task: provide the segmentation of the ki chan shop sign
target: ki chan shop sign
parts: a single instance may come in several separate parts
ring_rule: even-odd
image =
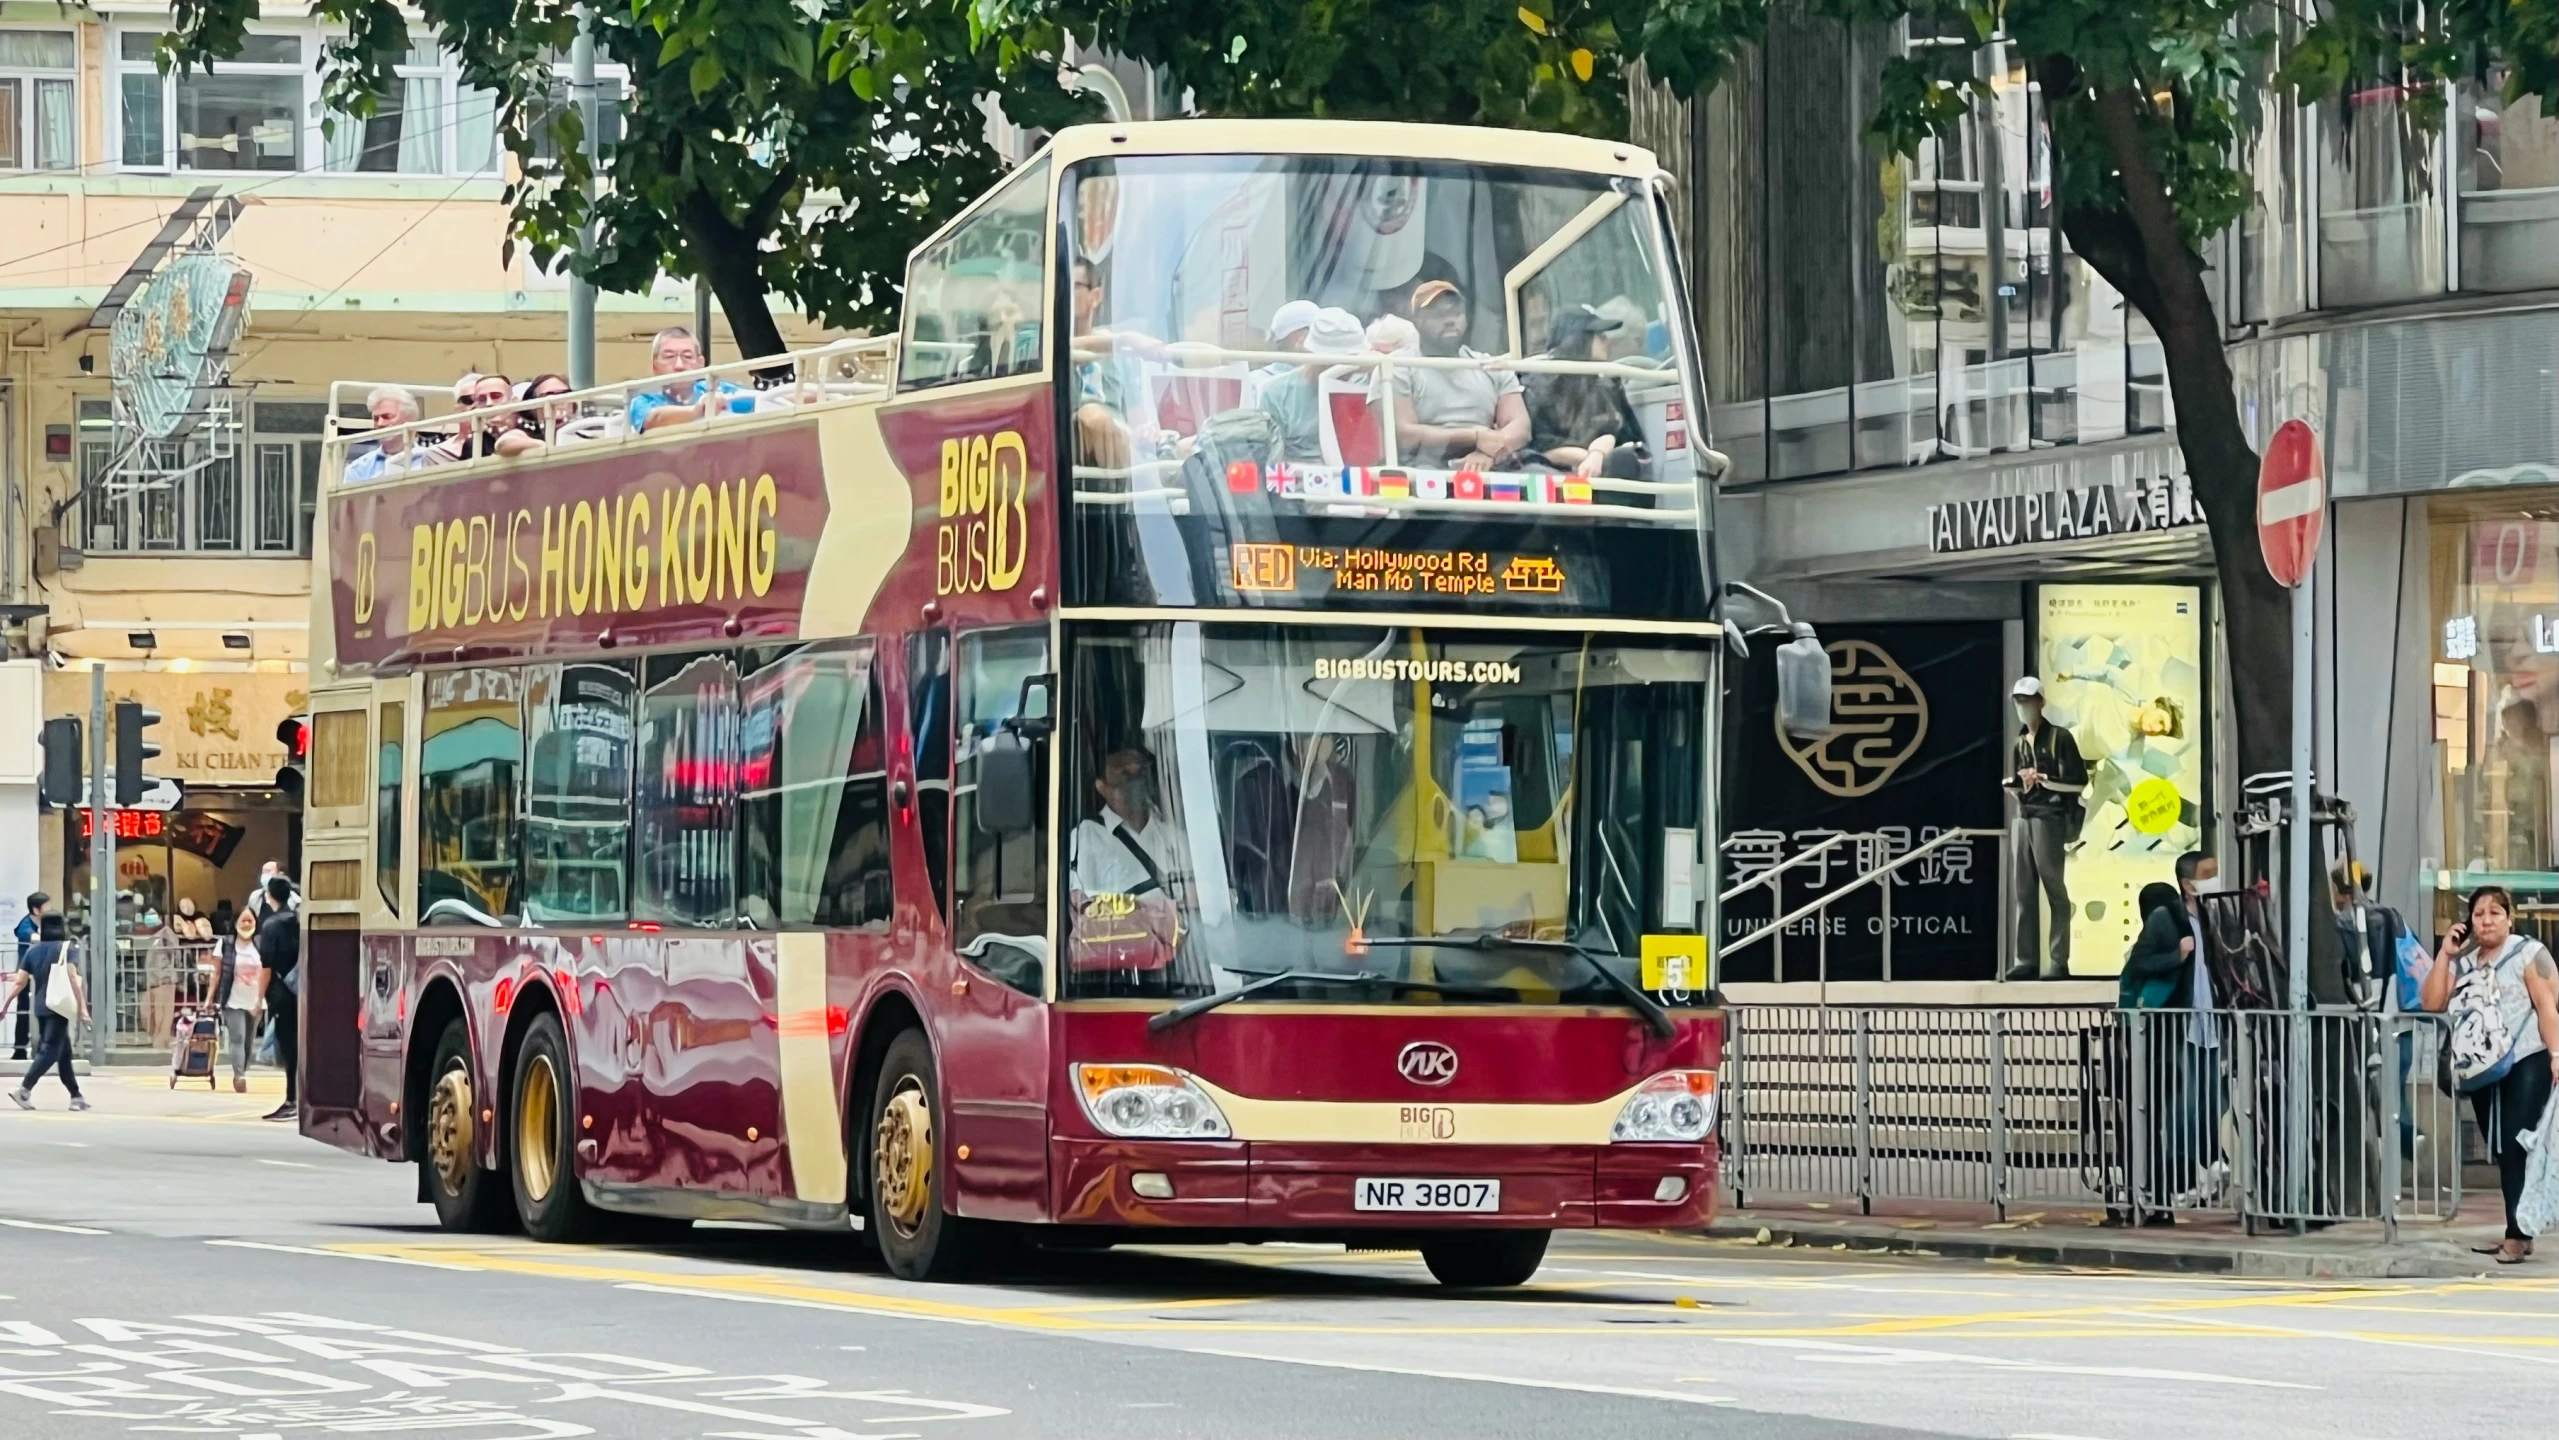
[[[796,634],[811,559],[827,518],[826,486],[817,426],[813,423],[521,471],[499,468],[441,483],[343,491],[331,514],[338,654],[357,665],[456,656],[491,658],[623,644],[638,646]]]

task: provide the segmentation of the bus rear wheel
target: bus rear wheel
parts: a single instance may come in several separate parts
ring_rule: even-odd
[[[1543,1230],[1497,1230],[1459,1234],[1444,1234],[1423,1240],[1420,1249],[1427,1268],[1443,1285],[1466,1288],[1512,1287],[1527,1282],[1541,1265],[1551,1234]]]
[[[434,1207],[441,1229],[456,1232],[495,1233],[512,1228],[511,1195],[502,1177],[478,1166],[479,1113],[467,1026],[458,1016],[448,1023],[437,1042],[427,1082],[421,1152],[421,1190]]]
[[[941,1157],[938,1080],[929,1043],[921,1030],[907,1029],[892,1041],[883,1057],[870,1108],[865,1225],[889,1270],[900,1278],[919,1281],[953,1278],[973,1259],[976,1226],[947,1211],[947,1179]]]
[[[586,1239],[596,1231],[598,1215],[585,1200],[576,1176],[573,1114],[577,1098],[563,1030],[556,1014],[539,1014],[526,1029],[512,1066],[512,1092],[508,1109],[510,1128],[509,1171],[516,1208],[528,1236],[548,1243]]]

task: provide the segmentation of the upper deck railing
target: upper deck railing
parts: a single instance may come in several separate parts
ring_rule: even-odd
[[[1351,467],[1448,476],[1447,468],[1406,467],[1389,404],[1399,371],[1431,370],[1601,377],[1625,384],[1647,433],[1620,437],[1621,442],[1648,441],[1655,449],[1654,479],[1594,475],[1569,477],[1599,496],[1644,497],[1640,507],[1621,503],[1608,508],[1610,518],[1673,525],[1695,525],[1700,517],[1699,469],[1714,477],[1726,461],[1693,434],[1679,373],[1673,365],[1501,355],[1438,356],[1378,351],[1344,355],[1224,347],[1204,342],[1159,342],[1115,336],[1076,338],[1069,351],[1078,364],[1132,356],[1168,367],[1173,377],[1212,375],[1271,365],[1322,365],[1321,381],[1349,381],[1368,400],[1379,455],[1374,464]],[[1188,513],[1191,491],[1171,482],[1190,458],[1187,442],[1170,455],[1134,459],[1126,466],[1075,465],[1073,499],[1082,505],[1161,506],[1173,513]],[[1471,499],[1449,494],[1365,494],[1349,498],[1365,510],[1456,514],[1541,515],[1590,518],[1593,505],[1538,497],[1536,489],[1523,483],[1521,499]],[[1553,478],[1554,467],[1478,471],[1487,483]],[[1682,453],[1665,454],[1661,434],[1666,425],[1678,434]],[[1302,463],[1320,471],[1343,463],[1329,458]]]
[[[697,385],[732,402],[709,407],[695,420],[649,430],[648,435],[699,434],[738,419],[881,401],[891,393],[898,342],[893,336],[851,339],[788,353],[729,362],[679,373],[646,376],[534,399],[513,400],[497,405],[453,408],[451,385],[423,386],[408,382],[341,380],[332,384],[325,471],[330,489],[345,485],[346,465],[393,434],[408,436],[408,447],[427,459],[358,484],[367,488],[459,473],[461,468],[518,465],[555,453],[604,454],[641,436],[626,420],[633,399],[660,391],[690,393]],[[441,403],[445,408],[402,425],[374,428],[368,418],[343,417],[343,411],[364,406],[371,391],[388,387],[409,392],[425,410]],[[514,456],[462,455],[442,450],[465,425],[476,434],[514,429],[538,440],[543,449]]]

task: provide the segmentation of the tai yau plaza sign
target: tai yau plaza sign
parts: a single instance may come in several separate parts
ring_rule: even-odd
[[[1953,554],[2202,525],[2203,519],[2181,465],[2165,473],[2136,475],[2121,481],[1956,501],[1929,507],[1930,551],[1936,554]]]

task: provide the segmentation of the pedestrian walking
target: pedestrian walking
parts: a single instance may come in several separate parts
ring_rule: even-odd
[[[2501,1242],[2477,1248],[2503,1264],[2518,1264],[2533,1253],[2532,1239],[2517,1223],[2530,1154],[2518,1136],[2538,1125],[2559,1079],[2559,964],[2539,941],[2512,932],[2514,901],[2504,887],[2489,885],[2472,892],[2466,921],[2451,927],[2422,985],[2424,1008],[2453,1015],[2451,1045],[2456,1087],[2470,1096],[2475,1117],[2498,1168],[2507,1222]],[[2483,1051],[2470,1032],[2490,1031],[2490,1042]]]
[[[291,883],[280,873],[271,876],[267,885],[268,913],[257,925],[254,942],[265,976],[264,994],[267,1011],[273,1019],[277,1061],[284,1077],[285,1097],[281,1106],[263,1118],[280,1122],[298,1117],[298,966],[300,946],[299,919],[292,902]]]
[[[11,1060],[20,1061],[27,1059],[33,1006],[37,1003],[37,996],[21,991],[14,1003],[0,1005],[0,1023],[11,1032]],[[27,953],[39,940],[40,923],[51,903],[51,896],[38,890],[26,895],[26,911],[15,928],[16,948],[9,965],[11,972],[22,967]]]
[[[2020,726],[2014,741],[2010,774],[2001,782],[2016,798],[2020,834],[2013,865],[2014,895],[2013,957],[2005,978],[2012,981],[2068,978],[2073,909],[2065,875],[2066,855],[2081,830],[2088,768],[2069,729],[2048,721],[2040,679],[2029,674],[2016,682],[2011,695]],[[2044,899],[2050,929],[2048,957],[2039,966],[2037,956],[2045,916],[2038,915],[2038,891]]]
[[[12,1001],[22,992],[37,995],[37,1037],[33,1063],[10,1097],[21,1109],[33,1109],[32,1087],[47,1069],[56,1066],[73,1110],[86,1111],[92,1107],[82,1095],[72,1064],[71,1019],[89,1019],[89,1001],[76,960],[69,951],[67,928],[60,916],[46,915],[40,924],[37,942],[31,946],[8,984],[8,993],[0,1002]],[[56,984],[67,985],[71,1004],[66,1008],[57,997]]]
[[[224,936],[216,945],[216,969],[212,995],[221,1020],[222,1046],[229,1059],[235,1093],[245,1093],[256,1040],[257,1019],[263,1003],[267,976],[255,942],[258,926],[246,912],[238,914],[233,934]]]

